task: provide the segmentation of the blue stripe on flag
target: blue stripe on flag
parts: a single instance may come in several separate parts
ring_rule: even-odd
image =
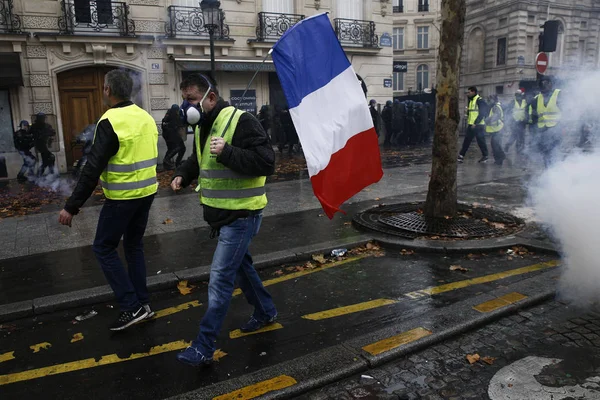
[[[326,14],[321,14],[302,21],[286,32],[273,48],[272,56],[278,76],[290,108],[298,106],[304,97],[326,85],[334,78],[349,67],[350,63],[338,40],[334,30]]]

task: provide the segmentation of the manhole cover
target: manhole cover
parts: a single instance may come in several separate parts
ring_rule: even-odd
[[[525,223],[518,218],[506,213],[487,208],[478,208],[464,204],[458,204],[459,217],[447,219],[426,218],[419,210],[423,207],[424,203],[406,203],[394,205],[377,207],[359,214],[354,217],[355,224],[368,229],[397,236],[413,239],[420,236],[435,236],[447,238],[482,238],[510,234],[522,227]]]

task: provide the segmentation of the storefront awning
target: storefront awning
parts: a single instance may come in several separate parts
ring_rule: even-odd
[[[0,58],[2,61],[2,66],[0,69],[0,87],[6,88],[9,87],[14,87],[23,86],[23,79],[21,70],[20,55],[19,53],[0,53]]]
[[[262,62],[262,60],[229,60],[223,61],[219,60],[215,62],[215,67],[216,71],[241,72],[255,72]],[[177,64],[178,68],[185,71],[208,71],[211,69],[210,60],[202,59],[178,58],[174,58],[174,60]],[[261,68],[261,71],[270,72],[275,72],[275,67],[272,60],[267,60]]]

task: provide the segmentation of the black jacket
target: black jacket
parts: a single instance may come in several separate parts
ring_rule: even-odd
[[[24,129],[18,129],[13,135],[14,144],[15,148],[19,151],[29,151],[34,145],[34,139],[32,134],[28,130]]]
[[[35,146],[37,151],[41,153],[48,152],[53,139],[56,135],[55,131],[49,123],[43,122],[34,122],[31,126],[29,132],[32,136],[35,142]]]
[[[251,176],[266,176],[274,174],[275,156],[270,139],[257,119],[249,113],[245,113],[241,116],[230,145],[226,144],[221,153],[216,160],[231,170]],[[234,211],[218,209],[204,205],[204,218],[214,230],[233,222],[237,219],[249,216],[249,211],[245,210]],[[193,153],[176,171],[174,178],[181,175],[183,188],[189,185],[199,176],[199,168],[196,150],[196,144],[194,139]],[[220,112],[230,104],[220,99],[214,107],[200,127],[201,152],[203,150],[213,124]]]
[[[97,124],[95,138],[86,163],[81,173],[81,176],[74,191],[66,203],[64,209],[71,214],[76,215],[85,202],[92,194],[98,183],[100,176],[108,164],[109,160],[119,151],[119,140],[111,124],[108,119],[104,119]],[[116,104],[113,108],[125,107],[133,104],[130,100]]]

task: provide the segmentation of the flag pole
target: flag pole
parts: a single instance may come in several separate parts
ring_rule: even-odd
[[[246,88],[241,97],[240,101],[244,101],[243,100],[247,92],[265,63],[273,51],[272,47],[268,52],[267,54],[259,65],[253,76],[249,82]],[[224,137],[224,136],[228,129],[231,123],[234,116],[238,109],[236,107],[230,118],[227,123],[220,137]]]

